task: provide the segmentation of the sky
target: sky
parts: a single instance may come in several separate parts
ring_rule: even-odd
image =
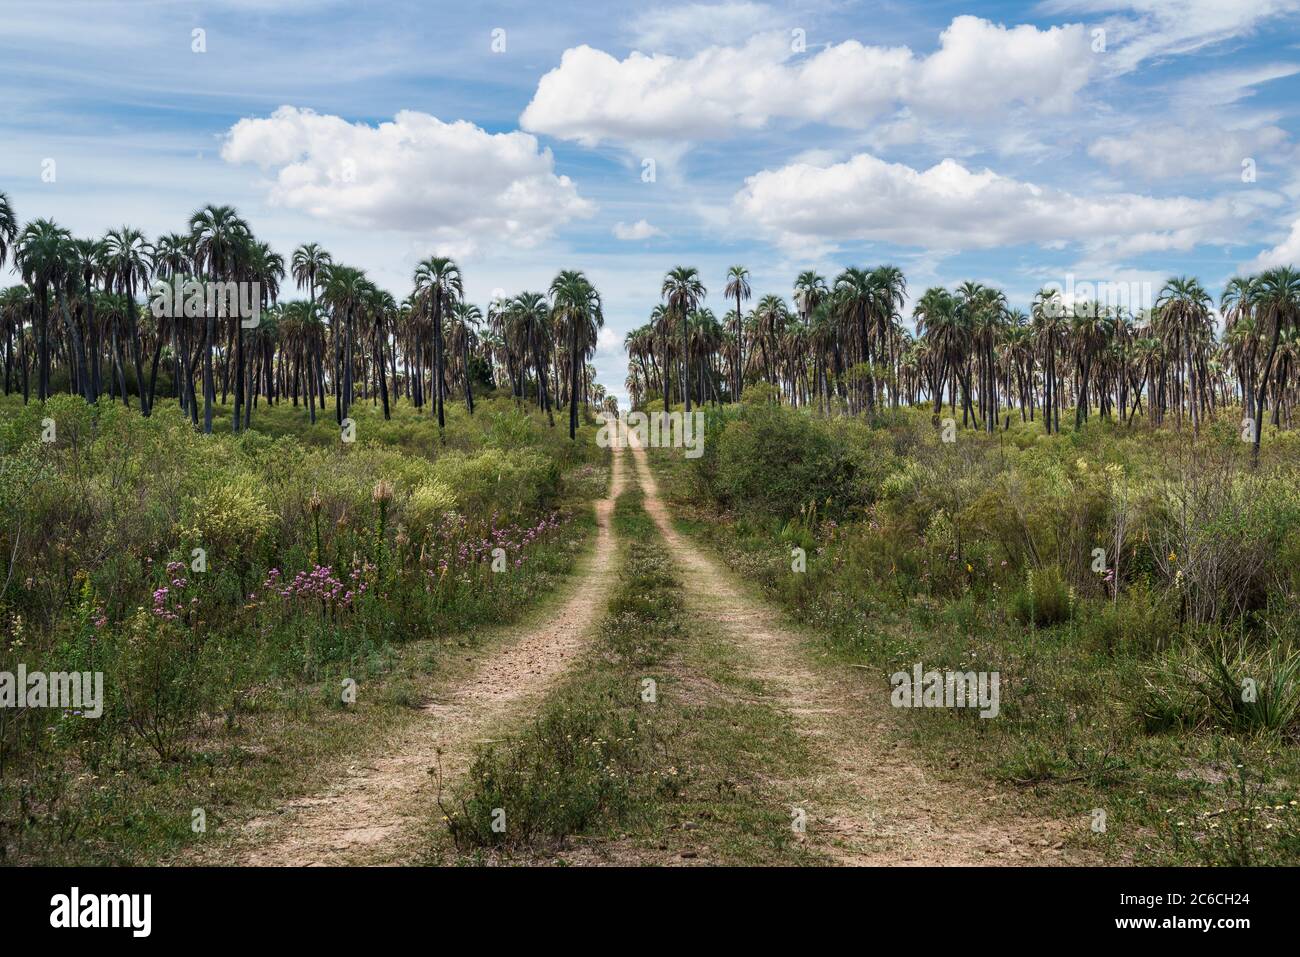
[[[330,0],[0,0],[0,183],[21,222],[46,216],[86,237],[128,224],[153,235],[178,231],[203,203],[232,204],[283,255],[312,240],[403,299],[416,261],[433,254],[453,255],[463,271],[467,299],[484,307],[493,296],[546,288],[559,269],[583,269],[603,295],[605,322],[595,360],[599,380],[626,405],[624,335],[647,319],[668,268],[697,266],[720,319],[727,266],[747,265],[755,294],[789,294],[797,273],[893,263],[906,271],[910,303],[928,287],[974,280],[1004,288],[1012,305],[1025,309],[1039,287],[1106,283],[1139,307],[1172,275],[1197,275],[1215,296],[1232,275],[1300,261],[1300,0],[1046,0],[1042,2],[736,2],[466,3]]]

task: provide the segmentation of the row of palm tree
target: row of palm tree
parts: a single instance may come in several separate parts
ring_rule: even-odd
[[[743,304],[753,298],[749,273],[742,265],[728,268],[723,296],[736,305],[720,320],[703,303],[706,292],[697,269],[679,266],[665,275],[661,299],[646,323],[626,335],[630,371],[626,385],[634,406],[666,397],[669,404],[737,401],[748,383],[769,383],[780,401],[829,413],[870,415],[881,407],[930,402],[937,416],[946,400],[954,415],[960,405],[963,425],[993,431],[1014,413],[1031,422],[1040,416],[1047,432],[1060,431],[1061,409],[1073,408],[1077,428],[1094,414],[1128,423],[1140,413],[1153,425],[1189,423],[1195,431],[1216,409],[1239,406],[1253,431],[1256,455],[1266,412],[1275,427],[1289,427],[1300,383],[1300,270],[1283,266],[1228,282],[1218,305],[1195,277],[1170,277],[1150,307],[1133,314],[1123,306],[1091,302],[1065,303],[1059,290],[1040,289],[1026,311],[1012,307],[1003,291],[977,282],[927,289],[913,304],[914,333],[902,323],[907,281],[898,267],[847,268],[831,281],[811,270],[797,275],[790,299],[763,294],[747,312]]]
[[[302,403],[312,424],[333,395],[335,419],[341,424],[358,398],[380,404],[386,419],[397,396],[429,411],[445,429],[445,402],[460,391],[470,414],[475,410],[474,382],[489,388],[508,387],[518,402],[535,399],[554,426],[554,404],[569,405],[569,434],[576,437],[580,404],[613,407],[589,362],[604,320],[599,293],[582,272],[567,269],[556,276],[547,293],[525,292],[490,303],[485,312],[465,299],[461,270],[451,258],[432,256],[414,266],[411,293],[400,303],[368,278],[365,271],[336,261],[315,242],[297,247],[288,261],[259,239],[234,207],[208,205],[192,214],[186,230],[149,241],[139,230],[123,227],[97,239],[77,239],[49,219],[18,225],[9,198],[0,192],[0,270],[12,260],[23,282],[0,293],[0,346],[3,350],[5,395],[17,390],[42,402],[52,395],[54,373],[66,373],[67,389],[92,403],[104,395],[151,414],[158,398],[159,368],[168,369],[180,410],[198,427],[201,392],[202,431],[212,433],[214,407],[232,397],[232,430],[249,428],[258,401]],[[251,329],[219,299],[199,315],[157,315],[138,298],[159,281],[256,283],[262,312]],[[280,303],[281,283],[289,276],[305,298]]]

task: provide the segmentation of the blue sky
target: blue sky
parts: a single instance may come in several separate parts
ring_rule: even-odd
[[[204,202],[233,203],[281,253],[315,240],[402,298],[416,260],[437,251],[458,257],[470,299],[484,305],[494,293],[545,288],[558,268],[584,268],[604,294],[607,327],[596,361],[601,382],[621,396],[626,368],[620,342],[657,301],[663,272],[680,263],[699,267],[719,317],[726,266],[747,264],[756,293],[788,293],[797,271],[894,262],[905,269],[911,294],[972,278],[1000,286],[1021,307],[1042,284],[1067,282],[1160,283],[1170,274],[1197,274],[1215,294],[1231,274],[1300,259],[1300,128],[1300,0],[1050,0],[1038,3],[804,2],[532,4],[222,0],[1,2],[0,26],[0,183],[22,220],[48,215],[83,236],[128,223],[154,234],[180,230],[189,213]]]

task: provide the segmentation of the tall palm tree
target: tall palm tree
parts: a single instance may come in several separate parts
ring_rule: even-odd
[[[434,256],[420,262],[416,267],[413,278],[414,286],[432,317],[432,335],[435,359],[434,384],[436,407],[440,431],[445,427],[444,406],[444,343],[442,321],[445,309],[463,296],[462,277],[458,266],[450,258]]]
[[[1255,405],[1252,464],[1257,466],[1263,427],[1264,405],[1272,369],[1282,332],[1300,327],[1300,271],[1290,267],[1277,267],[1261,274],[1255,292],[1253,307],[1262,324],[1262,328],[1272,330],[1270,347],[1262,369]]]
[[[264,242],[249,238],[241,270],[244,281],[256,284],[259,298],[258,310],[265,313],[277,301],[281,283],[286,274],[284,259]],[[239,377],[236,388],[235,418],[236,432],[240,429],[239,418],[242,407],[244,429],[251,425],[251,413],[258,389],[254,369],[255,362],[246,362],[241,355],[237,362],[237,373]],[[248,330],[246,338],[242,318],[237,321],[237,333],[241,347],[247,337],[252,339],[263,352],[275,337],[274,327],[263,330],[259,327]],[[268,390],[268,403],[272,400]],[[265,356],[261,360],[265,366]]]
[[[17,222],[9,198],[4,192],[0,191],[0,270],[4,269],[7,260],[12,250],[18,231]],[[10,392],[10,378],[12,366],[12,326],[6,324],[5,331],[5,394]],[[16,296],[10,296],[11,301],[16,302]],[[15,307],[14,315],[18,314]]]
[[[938,286],[929,288],[917,301],[913,311],[917,330],[929,347],[932,365],[931,379],[934,401],[933,414],[937,416],[942,408],[944,387],[947,383],[954,407],[959,377],[959,371],[964,364],[965,336],[958,320],[956,299],[947,289]]]
[[[514,350],[518,357],[519,377],[519,395],[525,396],[525,383],[528,361],[531,356],[537,384],[539,404],[545,409],[550,427],[554,427],[553,409],[545,370],[550,360],[550,345],[552,341],[551,322],[552,311],[544,294],[536,292],[522,292],[507,305],[507,341],[514,343]]]
[[[898,333],[901,329],[901,311],[906,298],[906,280],[901,268],[887,264],[878,267],[871,271],[869,278],[873,293],[872,299],[874,323],[877,337],[888,355],[892,372],[896,376],[896,369]],[[894,387],[892,403],[898,405],[898,390]]]
[[[77,291],[86,320],[85,326],[87,335],[86,348],[89,366],[88,370],[90,394],[96,398],[100,395],[100,349],[98,339],[98,326],[95,315],[96,288],[95,283],[104,274],[106,249],[102,241],[94,239],[71,240],[69,245],[74,279],[80,279],[80,285]]]
[[[213,281],[234,281],[251,238],[251,230],[232,205],[218,206],[210,204],[196,211],[189,219],[193,263],[200,276]],[[215,382],[213,373],[212,354],[216,333],[215,322],[217,317],[207,314],[204,318],[203,346],[204,417],[203,434],[212,434],[212,407],[215,400]],[[220,299],[220,310],[224,312],[224,299]],[[235,315],[234,320],[238,329],[240,319]]]
[[[1248,414],[1254,395],[1254,370],[1259,347],[1259,335],[1253,312],[1258,282],[1258,276],[1232,277],[1225,285],[1220,298],[1220,311],[1224,320],[1225,338],[1241,392],[1242,408]]]
[[[672,369],[675,353],[675,331],[673,327],[673,314],[664,304],[657,304],[651,309],[648,325],[661,345],[663,358],[661,377],[663,406],[666,412],[671,403]]]
[[[451,348],[459,363],[464,385],[466,403],[469,414],[474,415],[474,401],[471,380],[471,353],[476,346],[478,330],[483,318],[481,310],[475,305],[457,301],[452,308],[453,326],[451,332]]]
[[[787,305],[781,297],[769,294],[762,297],[755,306],[753,335],[756,340],[763,362],[765,379],[774,386],[778,385],[775,363],[779,343],[783,335],[789,316]]]
[[[683,335],[683,391],[686,414],[691,412],[690,365],[690,355],[687,331],[687,316],[699,306],[707,292],[695,267],[675,267],[666,274],[662,285],[661,294],[671,314],[680,321]]]
[[[334,263],[329,269],[321,298],[329,307],[336,336],[336,354],[341,355],[341,372],[335,385],[336,419],[340,423],[348,417],[354,396],[355,317],[373,287],[362,270]]]
[[[732,395],[734,401],[739,401],[743,390],[743,336],[741,325],[743,318],[742,300],[748,301],[752,295],[749,270],[741,265],[734,265],[728,268],[724,293],[727,297],[735,299],[736,305],[734,321],[735,348],[736,352],[733,373]]]
[[[153,249],[139,230],[124,226],[120,229],[108,231],[103,241],[103,262],[106,275],[125,299],[128,307],[125,311],[126,333],[136,379],[136,386],[142,414],[147,417],[151,412],[144,382],[138,323],[138,311],[135,307],[135,289],[146,287],[153,272]]]
[[[38,219],[26,225],[16,239],[15,260],[23,279],[33,290],[36,302],[37,334],[37,392],[39,401],[44,402],[50,396],[50,343],[48,294],[52,284],[57,289],[62,282],[68,265],[66,244],[71,240],[70,233],[50,220]]]
[[[391,294],[372,286],[364,298],[364,310],[371,320],[371,333],[373,364],[385,420],[390,419],[389,395],[385,365],[385,346],[388,336],[388,325],[397,312],[397,305]]]
[[[332,262],[331,255],[314,242],[301,245],[292,253],[290,267],[292,276],[298,289],[308,289],[312,320],[319,326],[319,318],[316,314],[317,293]],[[312,352],[317,339],[306,335],[304,342],[308,372],[306,379],[307,389],[306,396],[310,423],[314,424],[316,419],[315,390],[317,376],[313,371],[313,359],[318,367],[321,356]],[[325,408],[325,397],[322,390],[320,397],[321,409]]]
[[[0,270],[4,266],[18,234],[18,225],[9,198],[4,192],[0,190]]]
[[[28,363],[26,346],[27,332],[26,328],[28,317],[32,310],[32,301],[29,289],[22,284],[6,288],[0,295],[0,331],[4,335],[5,395],[9,394],[13,385],[15,341],[18,351],[19,368],[18,372],[25,403],[29,401]]]
[[[1062,350],[1068,331],[1066,311],[1059,291],[1043,288],[1035,294],[1031,308],[1031,322],[1042,357],[1044,372],[1044,426],[1049,434],[1053,431],[1059,432],[1060,390],[1056,359],[1058,352]]]
[[[1178,403],[1178,418],[1181,423],[1184,398],[1194,429],[1199,428],[1205,384],[1199,374],[1204,359],[1203,348],[1206,339],[1212,334],[1211,299],[1198,280],[1190,277],[1171,277],[1161,290],[1154,305],[1168,355],[1175,360],[1175,386]]]
[[[560,320],[560,329],[568,331],[569,343],[568,356],[570,367],[569,397],[570,401],[570,438],[575,440],[578,421],[579,377],[587,356],[595,344],[598,332],[603,325],[603,315],[599,294],[581,271],[566,270],[560,272],[552,282],[550,288],[553,314]]]
[[[868,271],[852,266],[846,268],[837,276],[833,287],[837,316],[850,332],[850,342],[856,333],[857,361],[862,364],[866,374],[866,407],[868,412],[874,411],[875,395],[875,379],[872,367],[871,340],[871,326],[874,309],[875,285]],[[855,383],[855,395],[860,396],[864,389],[859,378]],[[860,411],[862,403],[859,397],[857,404]]]

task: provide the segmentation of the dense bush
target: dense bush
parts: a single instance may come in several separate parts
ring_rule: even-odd
[[[845,440],[847,425],[814,420],[782,406],[755,402],[723,413],[714,411],[708,420],[703,454],[699,461],[699,472],[710,494],[727,507],[789,519],[807,505],[818,504],[830,514],[843,514],[868,503],[873,496],[871,450],[854,447]]]

